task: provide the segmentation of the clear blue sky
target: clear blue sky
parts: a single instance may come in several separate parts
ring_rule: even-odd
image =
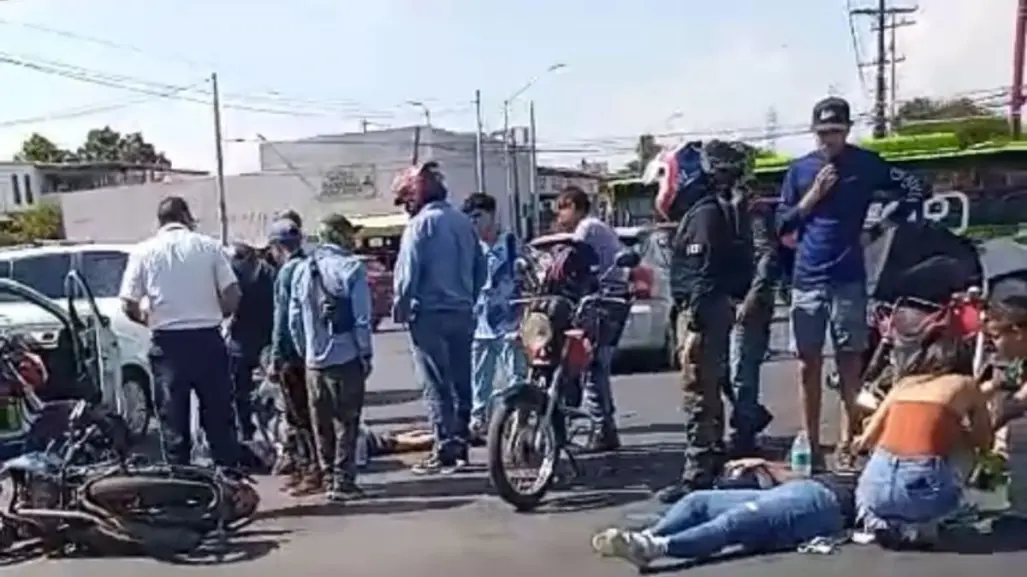
[[[547,156],[546,161],[573,163],[583,156],[623,160],[636,134],[762,127],[772,107],[781,126],[805,124],[810,105],[832,86],[861,110],[869,106],[857,74],[844,0],[721,0],[714,2],[676,0],[519,0],[372,0],[246,0],[0,0],[0,54],[50,61],[154,83],[204,88],[204,76],[218,70],[226,103],[278,109],[290,113],[277,115],[226,109],[225,137],[252,139],[258,132],[272,139],[356,130],[363,114],[389,125],[416,124],[422,115],[404,101],[423,100],[433,111],[435,124],[448,128],[473,129],[472,97],[476,87],[483,91],[487,127],[499,127],[502,100],[553,63],[565,63],[567,68],[544,77],[513,107],[515,123],[525,123],[527,98],[537,100],[540,139],[549,150],[575,151]],[[180,166],[210,168],[213,163],[209,109],[194,103],[156,99],[0,63],[0,159],[14,152],[23,138],[36,130],[65,145],[74,146],[91,126],[109,124],[119,130],[140,130]],[[918,23],[900,36],[907,59],[900,76],[900,95],[992,88],[1008,84],[1008,64],[1014,0],[989,0],[985,3],[962,0],[922,0]],[[253,144],[227,144],[226,153],[230,172],[255,169],[256,156]],[[54,118],[65,112],[126,103],[132,106],[76,118]],[[802,149],[807,137],[779,141],[784,148]],[[51,117],[37,123],[9,123],[32,117]],[[867,22],[861,22],[858,37],[868,41]],[[42,26],[71,34],[48,33],[33,26]],[[117,48],[80,37],[101,38]],[[184,91],[179,94],[202,99],[205,95]]]

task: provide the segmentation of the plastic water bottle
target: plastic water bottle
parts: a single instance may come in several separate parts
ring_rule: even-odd
[[[366,467],[369,461],[368,439],[365,428],[361,425],[357,436],[354,460],[356,467],[361,468]]]
[[[802,477],[810,477],[812,474],[812,450],[808,435],[805,431],[800,431],[793,441],[790,451],[790,467],[793,472]]]

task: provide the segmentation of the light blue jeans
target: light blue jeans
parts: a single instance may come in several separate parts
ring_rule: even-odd
[[[497,375],[501,371],[504,385],[509,386],[524,379],[526,361],[522,350],[518,344],[504,337],[475,338],[472,344],[472,397],[471,422],[487,423],[491,410],[491,399]]]
[[[612,363],[617,347],[604,345],[596,347],[593,360],[586,374],[584,386],[584,406],[592,418],[602,422],[604,426],[613,428],[615,409],[611,384]]]
[[[751,489],[708,490],[692,492],[681,499],[648,531],[655,536],[668,538],[667,555],[676,558],[692,559],[709,557],[730,546],[741,546],[748,552],[765,552],[795,547],[816,537],[834,536],[843,530],[844,521],[841,508],[834,494],[825,486],[815,480],[796,480],[765,490]]]
[[[865,529],[872,530],[914,528],[918,525],[937,523],[960,509],[962,491],[958,471],[945,458],[937,456],[919,457],[900,457],[878,447],[874,452],[859,478],[856,494],[857,515]]]
[[[761,432],[758,428],[767,410],[760,405],[760,372],[769,345],[771,324],[773,313],[773,305],[763,305],[749,318],[732,328],[729,345],[730,373],[730,382],[734,398],[731,422],[734,437],[740,442],[752,442],[755,436]]]

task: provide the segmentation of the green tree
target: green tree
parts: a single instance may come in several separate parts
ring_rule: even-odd
[[[619,178],[628,178],[641,176],[650,162],[658,156],[662,149],[652,134],[641,134],[635,147],[635,152],[636,158],[628,162],[622,169],[618,170],[615,176]]]
[[[136,164],[143,164],[170,167],[171,163],[163,153],[156,150],[153,144],[147,142],[140,132],[123,134],[113,130],[109,125],[99,129],[95,129],[88,131],[84,144],[77,150],[77,156],[83,161],[106,162],[118,161]]]
[[[33,133],[23,142],[19,152],[14,156],[15,160],[22,162],[55,163],[67,162],[73,159],[73,154],[68,150],[58,147],[54,142],[38,133]]]
[[[47,138],[35,132],[23,142],[20,152],[14,158],[19,161],[52,163],[69,162],[121,162],[159,166],[169,168],[172,164],[163,152],[158,151],[155,146],[147,141],[140,132],[122,134],[108,126],[88,131],[82,145],[73,152],[59,147]]]
[[[61,209],[59,203],[45,201],[24,210],[6,215],[0,220],[0,246],[7,246],[15,244],[21,244],[38,240],[51,240],[64,238],[64,233]]]
[[[1005,117],[968,98],[946,99],[935,99],[920,97],[906,102],[898,109],[895,120],[896,133],[904,136],[945,132],[957,134],[960,146],[966,147],[985,142],[1008,137],[1010,126]]]

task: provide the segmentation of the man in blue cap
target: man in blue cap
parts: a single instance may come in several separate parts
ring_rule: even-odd
[[[269,249],[279,268],[275,283],[274,300],[274,316],[268,375],[273,381],[280,383],[286,403],[286,422],[288,427],[283,457],[276,466],[276,472],[289,476],[284,488],[288,492],[308,493],[321,481],[315,470],[313,436],[303,359],[289,333],[288,323],[289,305],[295,273],[298,266],[305,258],[302,248],[303,234],[294,221],[286,219],[280,219],[271,224],[268,239]]]

